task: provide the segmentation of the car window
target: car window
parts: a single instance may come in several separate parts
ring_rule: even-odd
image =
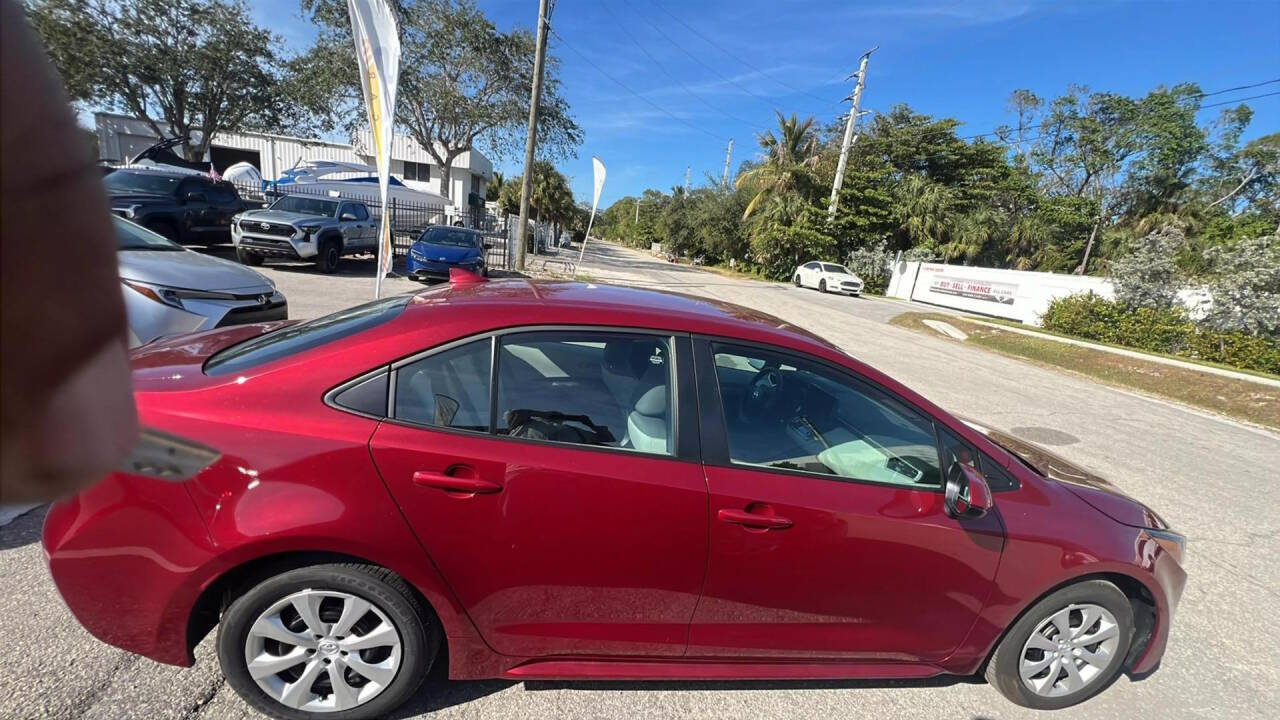
[[[358,221],[365,221],[369,219],[369,213],[366,206],[360,203],[355,203],[350,206],[349,210],[354,213]]]
[[[819,264],[816,262],[811,262],[804,265],[804,268],[808,270],[813,270],[817,269]]]
[[[931,489],[942,485],[932,421],[876,388],[814,363],[761,350],[716,344],[713,348],[731,461],[740,464],[817,473],[857,480]]]
[[[426,243],[441,246],[471,248],[478,247],[476,236],[468,232],[446,228],[432,228],[424,233],[420,240]]]
[[[161,194],[169,195],[174,194],[181,178],[175,176],[134,172],[118,170],[107,175],[103,179],[103,183],[109,193],[138,193]]]
[[[394,418],[420,424],[485,432],[489,430],[492,340],[488,338],[427,356],[401,368],[396,372]]]
[[[514,437],[618,448],[650,453],[671,454],[673,449],[671,350],[669,338],[638,334],[569,331],[521,333],[501,337],[498,364],[498,409],[496,432]]]
[[[412,295],[399,295],[370,302],[305,322],[285,327],[228,347],[212,355],[206,362],[204,368],[206,374],[213,376],[235,373],[338,340],[379,325],[397,316],[412,298]]]
[[[198,192],[208,195],[211,190],[211,183],[203,178],[193,177],[188,177],[181,182],[178,191],[179,196],[184,196],[189,193]]]
[[[831,264],[823,264],[822,266],[825,272],[840,274],[850,274],[848,270],[841,265]]]
[[[327,217],[336,217],[338,204],[336,201],[319,198],[294,195],[287,195],[278,199],[271,205],[270,209],[288,212]]]
[[[943,467],[948,470],[953,463],[959,462],[978,470],[983,476],[992,491],[1016,489],[1019,485],[1017,480],[994,460],[948,430],[939,426],[939,435]]]
[[[233,187],[225,183],[213,183],[208,186],[207,192],[209,200],[218,203],[234,203],[238,197]]]

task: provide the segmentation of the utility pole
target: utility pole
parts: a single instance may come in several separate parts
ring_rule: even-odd
[[[635,214],[634,223],[638,225],[638,217],[640,202],[640,198],[637,196],[635,204]]]
[[[521,187],[520,213],[517,228],[517,270],[524,270],[526,255],[526,235],[528,224],[531,194],[533,168],[536,145],[537,126],[549,24],[549,0],[540,0],[537,34],[536,38],[535,61],[528,125],[528,136],[526,141],[524,170]]]
[[[866,72],[869,57],[879,47],[877,46],[866,52],[861,59],[859,69],[856,74],[857,81],[852,98],[852,108],[847,122],[829,204],[829,218],[833,218],[838,204],[838,195],[843,181],[843,177],[846,167],[849,150],[855,138],[854,131],[859,115],[860,101],[865,82]]]
[[[691,165],[687,165],[686,169],[684,185],[684,189],[686,194],[688,194],[690,187],[690,181]]]
[[[728,145],[725,163],[722,178],[722,186],[727,187],[733,149],[734,140],[730,138]]]

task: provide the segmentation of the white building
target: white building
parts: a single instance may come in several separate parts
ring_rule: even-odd
[[[216,134],[213,139],[207,160],[220,172],[236,162],[248,162],[258,169],[264,179],[273,180],[303,160],[325,160],[373,164],[371,135],[366,130],[357,136],[355,145],[253,132]],[[101,157],[121,161],[127,160],[156,142],[158,138],[147,122],[127,116],[101,112],[94,114]],[[391,173],[412,188],[442,194],[442,169],[425,149],[407,136],[396,135],[392,145]],[[484,198],[487,185],[493,174],[491,161],[478,152],[469,150],[453,160],[449,197],[456,206],[466,206],[471,192]]]

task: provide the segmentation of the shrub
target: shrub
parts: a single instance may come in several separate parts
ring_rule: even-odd
[[[849,252],[846,261],[847,267],[864,281],[864,291],[876,294],[885,294],[891,276],[890,267],[893,257],[886,248],[886,243],[882,241],[874,245],[861,247]]]
[[[1132,308],[1090,292],[1054,299],[1040,320],[1045,329],[1081,338],[1150,351],[1209,361],[1251,370],[1280,374],[1280,340],[1237,330],[1218,330],[1197,326],[1182,307],[1160,309],[1147,307]]]
[[[1131,254],[1113,262],[1112,273],[1118,303],[1130,308],[1148,308],[1165,309],[1174,307],[1177,302],[1177,269],[1175,259],[1180,249],[1186,245],[1186,236],[1182,229],[1173,225],[1167,225],[1139,239],[1137,246]]]

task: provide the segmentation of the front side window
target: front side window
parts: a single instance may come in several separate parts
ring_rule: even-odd
[[[486,338],[430,355],[399,368],[396,374],[394,416],[398,419],[424,425],[485,432],[489,430],[492,339]]]
[[[740,464],[817,473],[851,479],[935,490],[942,482],[932,421],[887,394],[817,364],[761,350],[716,344],[713,349],[731,461]]]
[[[511,334],[499,338],[497,433],[514,437],[625,449],[658,454],[673,454],[674,442],[671,347],[669,338],[639,334],[574,331],[552,331]]]
[[[939,436],[942,460],[944,469],[949,469],[953,463],[968,465],[981,473],[992,491],[999,491],[1019,488],[1019,482],[1007,471],[993,460],[962,439],[940,426]]]

